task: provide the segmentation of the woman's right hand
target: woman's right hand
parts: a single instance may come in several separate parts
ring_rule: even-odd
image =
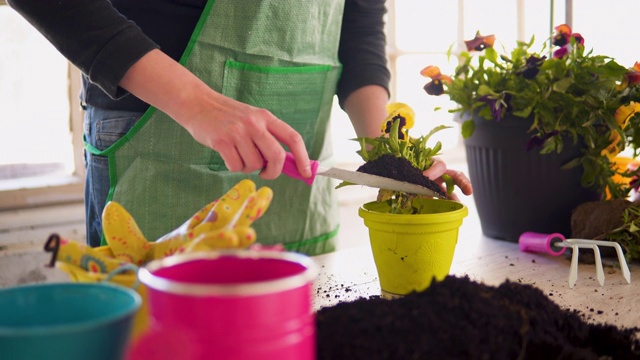
[[[254,107],[227,97],[213,90],[185,68],[159,50],[153,50],[144,56],[129,69],[120,82],[120,86],[146,102],[169,115],[188,131],[196,141],[220,153],[228,169],[233,172],[250,173],[261,169],[260,176],[265,179],[274,179],[280,175],[285,159],[284,144],[294,156],[299,172],[306,178],[311,176],[310,163],[302,136],[289,125],[276,117],[268,110]]]

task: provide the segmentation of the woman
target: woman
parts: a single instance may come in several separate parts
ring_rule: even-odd
[[[384,1],[360,0],[280,1],[114,0],[63,0],[52,2],[15,0],[7,1],[51,41],[55,47],[84,73],[82,99],[86,107],[85,134],[87,164],[86,201],[88,244],[99,246],[102,232],[100,217],[106,201],[117,200],[131,213],[147,238],[153,240],[172,230],[206,204],[222,195],[242,178],[250,178],[259,186],[270,186],[275,196],[267,214],[253,225],[262,244],[284,243],[289,250],[315,255],[333,250],[333,239],[338,229],[337,201],[330,180],[317,178],[312,186],[280,175],[286,150],[291,152],[301,173],[310,177],[309,158],[327,162],[332,158],[327,129],[332,100],[336,93],[358,136],[378,137],[380,123],[386,116],[389,74],[386,64],[383,25]],[[449,172],[465,194],[472,192],[468,179],[459,172],[450,172],[441,162],[430,170],[432,179]]]

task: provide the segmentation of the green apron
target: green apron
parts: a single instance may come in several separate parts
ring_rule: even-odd
[[[297,1],[275,0],[209,0],[180,62],[216,91],[242,102],[266,109],[290,125],[303,136],[310,158],[325,162],[331,159],[328,123],[340,69],[337,54],[344,2],[331,0]],[[185,129],[163,112],[151,106],[132,129],[119,141],[103,152],[88,146],[90,152],[109,157],[111,187],[108,199],[120,202],[132,215],[147,238],[152,241],[177,227],[208,203],[220,197],[242,179],[248,178],[255,182],[257,187],[268,186],[274,191],[274,198],[265,215],[254,223],[258,242],[264,244],[284,244],[287,250],[313,255],[335,250],[334,239],[339,227],[337,200],[331,180],[319,176],[311,186],[283,175],[271,181],[261,180],[257,174],[230,173],[218,153],[196,142]]]

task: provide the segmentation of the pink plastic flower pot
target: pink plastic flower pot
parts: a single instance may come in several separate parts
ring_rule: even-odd
[[[312,284],[317,274],[317,268],[311,259],[303,255],[285,252],[267,251],[234,251],[232,252],[200,253],[174,256],[151,263],[139,271],[140,281],[147,286],[152,327],[134,345],[129,354],[130,359],[273,359],[315,359],[315,320],[312,308]]]

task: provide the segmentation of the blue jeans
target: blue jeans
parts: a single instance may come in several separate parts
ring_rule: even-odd
[[[87,244],[93,247],[100,246],[102,235],[102,223],[101,218],[106,202],[110,187],[108,159],[103,156],[94,155],[85,149],[86,180],[85,187],[85,201],[87,237]],[[85,114],[83,129],[86,142],[100,150],[105,150],[122,137],[133,126],[143,113],[137,112],[113,110],[108,110],[87,106]]]

